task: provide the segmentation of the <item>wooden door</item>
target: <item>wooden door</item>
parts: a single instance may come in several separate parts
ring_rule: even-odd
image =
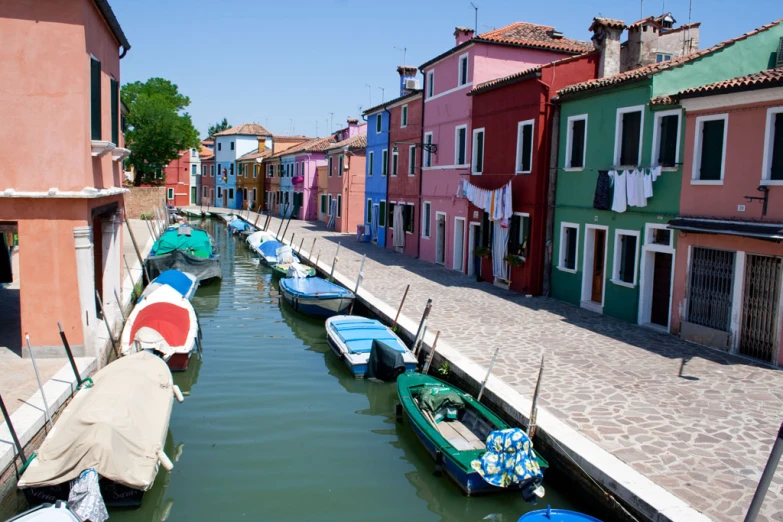
[[[666,327],[668,326],[669,318],[669,309],[671,282],[672,258],[672,254],[656,252],[654,256],[651,308],[651,323]]]
[[[454,243],[454,250],[453,269],[462,272],[464,271],[464,247],[465,225],[465,218],[455,218]]]
[[[445,264],[445,234],[446,216],[442,214],[436,214],[436,263],[441,264]]]
[[[605,265],[605,251],[606,231],[602,229],[594,229],[594,236],[593,261],[593,272],[591,298],[592,301],[601,304],[603,300],[603,293]]]

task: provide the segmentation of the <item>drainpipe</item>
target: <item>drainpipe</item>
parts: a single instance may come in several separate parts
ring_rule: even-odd
[[[559,119],[560,109],[557,97],[554,97],[551,102],[547,102],[546,106],[551,113],[552,128],[549,138],[549,168],[545,241],[544,270],[542,285],[542,295],[549,296],[551,292],[551,278],[554,229],[554,219],[556,198],[558,152],[559,144]],[[549,92],[547,87],[547,98]]]

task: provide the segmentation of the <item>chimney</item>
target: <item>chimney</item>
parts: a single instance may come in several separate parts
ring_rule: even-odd
[[[406,80],[415,80],[418,72],[417,68],[412,66],[398,66],[397,71],[400,77],[400,97],[409,94],[412,90],[405,88]]]
[[[455,27],[454,35],[455,37],[455,47],[473,38],[474,34],[474,30],[469,28],[461,27]]]
[[[596,49],[600,51],[600,59],[599,64],[598,77],[602,78],[620,73],[621,57],[621,45],[620,40],[622,33],[626,26],[624,21],[605,18],[600,18],[596,17],[588,30],[593,32],[592,40]]]
[[[347,139],[359,134],[360,134],[359,129],[359,123],[358,119],[354,118],[348,118],[347,121],[348,126],[347,131],[347,136],[343,139]]]

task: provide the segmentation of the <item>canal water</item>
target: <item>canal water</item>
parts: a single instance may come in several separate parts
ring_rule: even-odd
[[[434,460],[425,452],[407,424],[395,422],[396,386],[354,379],[327,346],[323,322],[307,318],[286,307],[278,294],[276,281],[240,241],[230,238],[223,223],[212,221],[205,224],[215,239],[222,263],[223,281],[200,288],[193,301],[203,328],[203,361],[192,360],[189,370],[174,377],[186,396],[184,404],[174,404],[166,452],[176,462],[172,473],[161,472],[140,510],[111,512],[110,522],[243,521],[418,521],[475,521],[514,522],[525,512],[547,506],[579,509],[546,480],[547,495],[536,508],[528,504],[516,493],[467,498],[446,478],[433,475]]]

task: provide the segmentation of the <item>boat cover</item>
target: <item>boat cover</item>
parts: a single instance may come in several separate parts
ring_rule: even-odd
[[[213,248],[212,239],[206,231],[187,225],[182,225],[175,227],[169,227],[154,244],[152,248],[152,252],[154,256],[161,256],[176,251],[185,252],[199,258],[207,258],[213,255]]]
[[[288,293],[296,297],[304,297],[328,299],[337,298],[349,298],[354,296],[352,292],[338,285],[318,277],[310,278],[289,278],[281,279],[280,286]]]
[[[288,265],[286,272],[286,276],[290,278],[307,278],[315,275],[315,270],[300,263],[296,262]]]
[[[570,510],[553,509],[549,505],[547,509],[528,512],[519,519],[518,522],[601,522],[600,520],[588,515]]]
[[[144,291],[140,300],[149,295],[162,286],[166,285],[174,289],[184,297],[190,298],[195,291],[198,281],[194,275],[179,270],[171,269],[163,272],[150,283]]]
[[[339,316],[333,318],[329,321],[337,335],[347,346],[350,353],[369,353],[372,348],[372,342],[376,339],[381,341],[398,351],[404,353],[407,349],[400,339],[388,328],[379,321],[362,317],[350,316]]]
[[[261,244],[267,241],[274,240],[274,236],[270,232],[264,231],[256,231],[249,235],[246,240],[250,247],[254,249],[258,247]]]
[[[258,248],[259,253],[266,258],[276,258],[276,250],[284,245],[278,241],[272,240],[260,244]]]
[[[432,415],[435,422],[439,422],[445,419],[457,419],[458,411],[464,407],[464,402],[460,395],[451,388],[447,386],[426,386],[420,393],[419,397],[422,409],[428,410]]]
[[[222,278],[222,273],[218,258],[214,257],[207,258],[195,256],[182,251],[174,251],[168,254],[149,257],[145,262],[149,273],[150,277],[155,278],[167,270],[174,269],[192,274],[200,281],[203,281],[214,278]]]
[[[378,340],[373,340],[365,378],[375,378],[383,381],[394,382],[399,375],[405,372],[406,368],[402,353],[383,342]]]
[[[230,222],[227,226],[235,232],[239,232],[253,228],[252,225],[244,220],[239,218],[237,218]]]
[[[487,452],[471,463],[471,467],[479,473],[486,482],[498,487],[507,487],[528,482],[539,483],[543,480],[543,474],[533,450],[531,441],[523,430],[516,428],[492,431],[486,439]]]
[[[173,400],[172,377],[167,365],[158,357],[144,351],[116,360],[92,376],[93,387],[80,389],[66,409],[17,484],[21,488],[58,485],[77,478],[85,469],[95,469],[101,477],[132,488],[147,491],[152,485],[158,470],[158,452],[162,450],[168,428]]]

